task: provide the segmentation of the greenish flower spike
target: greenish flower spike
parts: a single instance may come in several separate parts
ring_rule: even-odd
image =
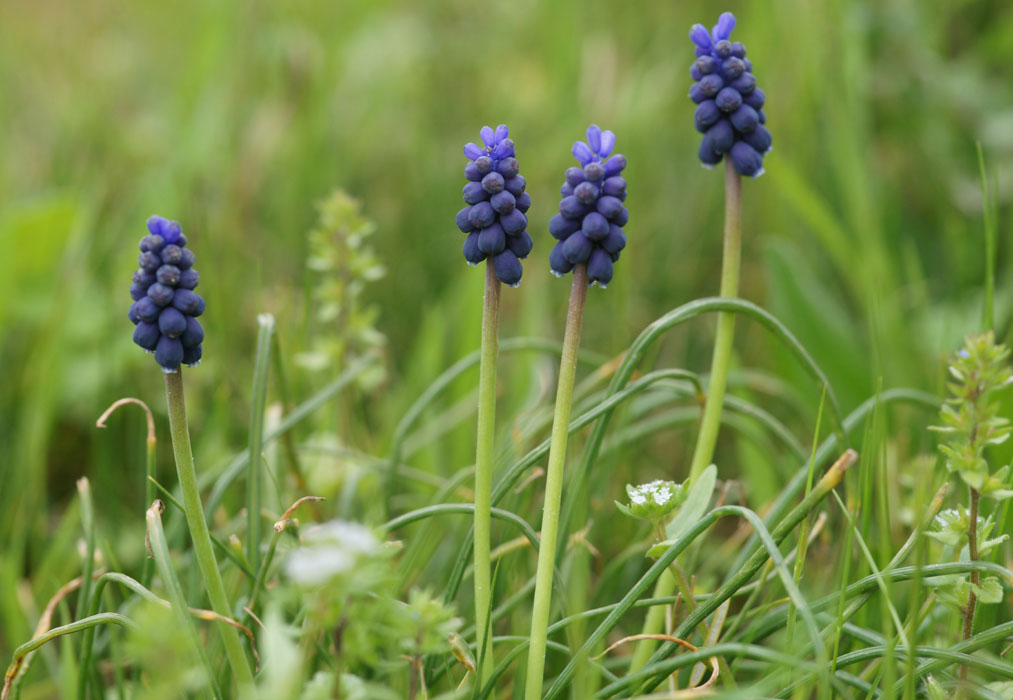
[[[984,453],[986,446],[1000,444],[1009,437],[1011,431],[1010,420],[999,415],[1000,405],[995,394],[1013,383],[1013,376],[1009,364],[1010,351],[1004,345],[996,344],[992,332],[969,336],[964,345],[950,360],[948,368],[952,380],[947,383],[950,397],[944,402],[940,415],[943,424],[932,428],[944,435],[940,449],[945,457],[948,470],[959,474],[963,481],[983,495],[999,500],[1013,496],[1009,481],[1010,468],[1008,464],[992,474]]]
[[[647,520],[653,523],[659,523],[667,519],[686,499],[686,492],[685,485],[669,481],[658,480],[634,486],[627,484],[626,489],[629,500],[628,504],[616,503],[620,510],[631,517]]]

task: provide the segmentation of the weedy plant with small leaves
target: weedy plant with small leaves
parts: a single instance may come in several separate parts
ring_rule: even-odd
[[[266,311],[244,320],[257,336],[249,394],[221,386],[213,403],[186,404],[183,379],[222,345],[214,314],[246,312],[217,309],[213,290],[199,295],[195,256],[214,236],[158,216],[149,218],[125,308],[135,344],[153,355],[163,380],[175,478],[159,470],[163,416],[154,396],[118,399],[97,422],[103,428],[123,405],[140,405],[147,417],[144,503],[131,504],[136,523],[97,523],[95,494],[87,474],[77,485],[78,571],[36,612],[36,631],[13,649],[0,700],[60,697],[340,700],[672,698],[1013,698],[1011,529],[1010,398],[1009,308],[995,324],[996,226],[986,225],[982,323],[939,367],[945,387],[880,387],[845,406],[804,332],[740,294],[744,242],[759,234],[742,214],[765,167],[774,140],[759,82],[764,56],[732,38],[737,19],[725,11],[712,29],[695,23],[679,51],[693,54],[688,87],[703,166],[724,165],[724,228],[716,296],[671,301],[671,310],[646,324],[610,358],[581,340],[618,283],[637,286],[638,200],[645,172],[616,149],[645,137],[632,128],[612,131],[590,123],[570,148],[536,149],[530,130],[483,126],[465,147],[463,206],[455,215],[468,265],[484,264],[484,294],[460,300],[474,320],[473,352],[428,378],[407,407],[388,412],[381,396],[403,380],[385,361],[388,341],[368,292],[386,278],[415,275],[409,255],[383,260],[372,246],[386,234],[370,206],[339,190],[322,202],[306,244],[305,285],[287,307],[300,309],[298,322]],[[190,443],[207,414],[236,406],[249,418],[247,447],[216,465]],[[735,346],[769,339],[788,364],[780,371],[807,378],[808,396],[794,396],[778,373],[748,367]],[[516,308],[548,303],[562,336],[500,337]],[[678,334],[691,335],[711,353],[709,372],[683,367],[691,357],[662,350]],[[535,184],[564,172],[558,203],[531,194],[520,164]],[[453,240],[422,229],[413,232],[451,260]],[[108,534],[137,524],[133,545],[113,546]],[[690,141],[689,105],[670,119]],[[456,171],[459,150],[426,166]],[[746,474],[739,465],[759,456],[770,469]],[[565,294],[550,275],[572,275],[564,322]],[[454,462],[453,440],[466,444],[466,463]],[[665,439],[662,454],[640,448]],[[765,488],[776,496],[760,503],[754,494]],[[516,355],[548,356],[526,365]],[[519,403],[515,386],[531,387]]]

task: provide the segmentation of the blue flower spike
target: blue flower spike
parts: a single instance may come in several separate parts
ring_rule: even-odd
[[[587,140],[574,143],[571,151],[581,166],[567,169],[562,187],[559,213],[549,220],[549,232],[558,241],[550,253],[550,267],[553,274],[560,277],[571,271],[576,264],[587,263],[589,284],[597,283],[604,289],[613,277],[613,265],[619,258],[626,241],[622,228],[628,220],[629,213],[624,204],[627,184],[620,174],[626,166],[626,156],[612,153],[616,142],[615,134],[592,124],[586,131]]]
[[[130,290],[131,297],[134,301],[127,315],[135,326],[133,341],[147,352],[154,354],[156,361],[166,373],[175,373],[182,363],[194,368],[201,362],[204,331],[196,317],[203,313],[205,305],[204,299],[192,291],[199,282],[199,275],[193,267],[195,257],[190,249],[186,248],[187,240],[179,223],[159,216],[151,216],[146,223],[149,234],[140,240],[139,269],[134,273]]]
[[[480,132],[482,146],[469,142],[463,149],[468,160],[464,172],[467,181],[462,194],[466,206],[457,213],[456,222],[459,229],[467,235],[463,247],[463,253],[468,264],[475,265],[491,257],[496,277],[503,283],[516,288],[520,283],[523,271],[520,260],[526,258],[533,246],[533,240],[526,229],[528,221],[526,215],[531,203],[530,196],[525,192],[526,181],[520,174],[513,141],[508,137],[509,131],[507,125],[500,125],[495,129],[485,125]]]
[[[696,59],[689,71],[694,82],[688,94],[697,107],[694,117],[695,126],[703,135],[698,153],[701,163],[707,168],[712,168],[727,156],[738,173],[744,176],[758,177],[763,174],[763,158],[771,150],[772,135],[765,125],[766,118],[763,109],[765,96],[752,72],[752,64],[742,43],[729,41],[737,20],[731,12],[724,12],[710,33],[702,24],[694,24],[688,35],[695,46]]]

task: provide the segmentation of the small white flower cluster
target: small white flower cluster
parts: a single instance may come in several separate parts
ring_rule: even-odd
[[[308,530],[302,539],[302,546],[289,554],[285,566],[286,575],[295,583],[307,586],[320,585],[338,576],[352,571],[362,559],[378,554],[383,546],[370,529],[360,524],[339,520],[333,520]]]
[[[630,504],[626,509],[635,517],[651,520],[660,520],[668,515],[681,504],[685,496],[684,486],[671,481],[657,480],[635,486],[627,485],[626,489]]]

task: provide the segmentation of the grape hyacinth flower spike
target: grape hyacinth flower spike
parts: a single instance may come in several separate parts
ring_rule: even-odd
[[[550,253],[550,268],[554,275],[563,276],[580,264],[586,264],[589,283],[598,282],[603,289],[612,279],[613,267],[626,243],[623,227],[628,221],[629,213],[624,203],[627,193],[627,182],[620,174],[626,166],[626,156],[611,153],[617,140],[613,132],[592,125],[586,130],[587,142],[579,141],[574,143],[571,151],[581,166],[567,168],[558,213],[549,220],[549,231],[558,241]]]
[[[151,216],[147,222],[148,234],[140,240],[139,269],[134,273],[130,293],[134,302],[130,308],[128,316],[135,325],[133,339],[136,344],[155,356],[156,361],[166,373],[175,373],[181,364],[196,366],[201,361],[204,332],[197,318],[204,312],[205,302],[193,289],[199,284],[199,275],[193,267],[195,256],[186,246],[187,242],[179,223],[159,216]]]
[[[695,46],[696,59],[689,70],[694,81],[688,95],[697,106],[694,118],[696,128],[704,135],[697,155],[705,167],[711,168],[727,156],[740,175],[758,177],[763,173],[763,156],[771,150],[772,135],[765,125],[766,117],[763,109],[765,96],[752,72],[752,65],[741,42],[731,42],[730,37],[736,22],[734,15],[725,11],[711,33],[701,24],[693,25],[689,35]]]
[[[572,152],[582,167],[569,167],[561,192],[560,213],[550,219],[549,230],[558,241],[550,254],[550,268],[558,277],[573,271],[573,277],[561,355],[546,475],[539,550],[529,640],[525,700],[541,700],[555,560],[560,533],[562,487],[584,308],[589,287],[597,281],[604,288],[613,277],[613,264],[626,244],[622,228],[628,220],[628,212],[623,203],[626,197],[626,182],[620,175],[626,164],[625,156],[612,153],[616,140],[614,133],[592,124],[587,131],[587,140],[574,143]]]
[[[148,234],[140,240],[139,268],[134,275],[130,293],[133,300],[128,316],[135,325],[134,342],[154,356],[164,373],[170,432],[183,506],[197,561],[212,608],[219,617],[228,618],[234,614],[215,556],[200,494],[187,421],[181,365],[196,366],[201,358],[204,332],[197,318],[205,309],[205,301],[193,291],[200,281],[194,266],[195,258],[179,223],[153,215],[147,222]],[[229,625],[218,625],[228,664],[239,690],[239,697],[248,697],[254,687],[253,674],[237,630]],[[150,526],[156,509],[148,510]]]
[[[519,285],[523,272],[520,260],[529,254],[533,246],[532,238],[526,229],[528,221],[526,215],[531,203],[524,177],[520,175],[513,142],[506,125],[499,125],[495,130],[486,125],[480,130],[483,147],[469,142],[463,149],[468,160],[463,173],[468,181],[462,190],[466,206],[457,213],[456,222],[459,229],[467,234],[463,250],[465,259],[471,266],[487,260],[483,312],[477,421],[475,495],[474,508],[474,577],[478,665],[476,677],[480,686],[494,670],[489,613],[492,608],[491,554],[491,499],[494,453],[500,283],[515,287]]]
[[[497,279],[513,288],[520,284],[522,273],[521,260],[529,254],[533,246],[532,238],[526,229],[528,223],[526,215],[531,203],[530,197],[525,191],[526,181],[520,174],[513,141],[508,136],[508,126],[500,124],[495,130],[486,125],[480,130],[483,147],[469,142],[464,148],[464,153],[469,160],[464,170],[467,181],[462,193],[466,206],[457,213],[456,222],[459,229],[467,235],[463,248],[464,257],[471,266],[491,257]]]

